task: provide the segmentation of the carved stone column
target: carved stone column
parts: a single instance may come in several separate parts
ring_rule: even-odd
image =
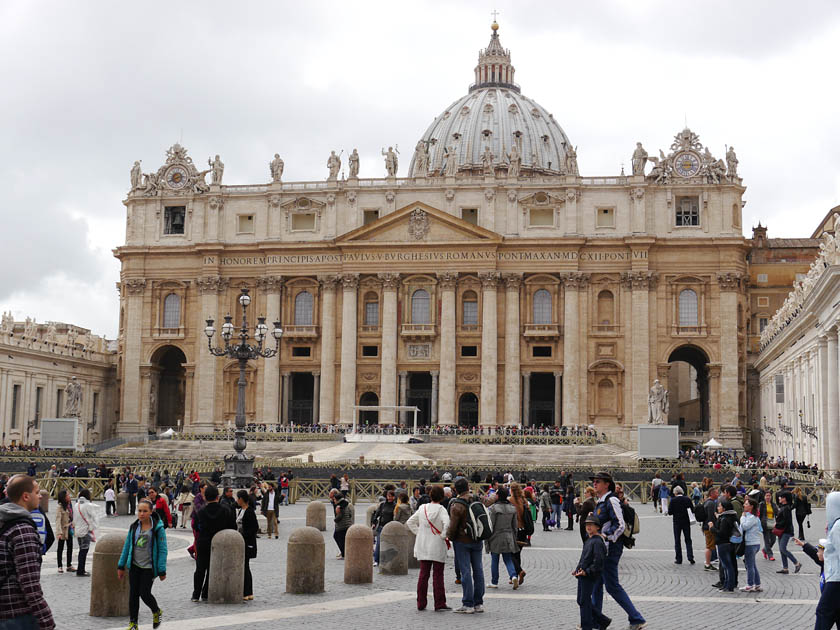
[[[516,273],[508,273],[503,276],[505,284],[505,337],[504,420],[504,424],[515,426],[523,420],[520,413],[521,408],[520,349],[520,290],[522,279],[522,274]]]
[[[279,420],[279,381],[280,377],[279,356],[275,355],[271,358],[265,359],[262,368],[262,408],[260,422],[270,424],[277,424]],[[281,296],[283,281],[281,276],[265,276],[257,279],[257,288],[265,292],[266,298],[265,314],[269,322],[279,321],[281,310]],[[275,343],[270,333],[265,342],[268,347]]]
[[[290,399],[290,386],[291,376],[289,372],[285,371],[282,374],[282,402],[280,412],[280,418],[281,424],[288,426],[290,423],[290,407],[289,403]]]
[[[359,281],[359,274],[355,273],[341,275],[342,291],[342,328],[340,398],[340,422],[352,424],[354,415],[353,408],[355,404],[356,394],[357,323],[357,293]]]
[[[192,429],[198,432],[211,431],[221,424],[222,417],[217,408],[217,401],[223,400],[222,390],[223,386],[219,378],[221,361],[210,353],[204,336],[200,341],[197,353],[196,367],[197,417],[193,419]],[[213,318],[219,331],[222,313],[218,312],[220,295],[226,292],[229,286],[229,279],[216,275],[206,275],[198,278],[195,283],[200,296],[200,309],[197,313],[196,326],[202,331],[207,318]],[[220,331],[212,341],[220,344]]]
[[[125,304],[124,335],[125,344],[123,362],[124,369],[121,388],[123,414],[120,419],[118,434],[136,434],[143,431],[146,418],[141,417],[141,398],[143,394],[141,390],[140,366],[143,361],[141,354],[141,344],[143,324],[143,297],[147,283],[145,279],[133,278],[122,281],[121,288],[123,300]],[[201,330],[206,325],[202,320]],[[209,355],[205,347],[204,352]]]
[[[398,273],[385,272],[377,275],[382,283],[383,294],[381,316],[382,337],[380,387],[380,405],[397,405],[397,386],[396,381],[397,359],[397,335],[398,331],[397,312],[397,291],[400,281]],[[396,419],[393,411],[379,411],[382,424],[394,424]]]
[[[583,424],[580,403],[584,390],[582,385],[585,380],[585,372],[582,359],[581,340],[586,339],[585,330],[581,330],[580,303],[579,299],[581,290],[585,290],[589,286],[590,275],[579,272],[571,272],[562,275],[561,279],[564,285],[563,362],[563,373],[567,376],[563,380],[563,424],[568,425]],[[585,407],[583,413],[584,417],[586,413]]]
[[[313,379],[313,424],[320,424],[320,371],[312,371]]]
[[[621,273],[622,285],[631,291],[631,361],[630,359],[631,402],[628,426],[647,423],[649,413],[648,398],[652,380],[650,357],[650,326],[649,291],[657,286],[657,274],[647,271],[630,271]]]
[[[562,371],[555,371],[554,374],[555,383],[554,396],[554,425],[558,427],[562,425],[561,404],[562,397],[561,397],[563,373]]]
[[[709,399],[709,431],[713,436],[719,434],[720,424],[720,403],[721,375],[722,367],[720,363],[711,363],[707,365],[708,374],[707,385],[709,391],[708,395]]]
[[[458,274],[454,272],[442,272],[437,275],[441,294],[440,375],[440,382],[438,423],[442,425],[456,425],[455,398],[456,358],[456,325],[455,290]]]
[[[332,275],[319,276],[321,296],[321,381],[319,395],[319,412],[323,424],[335,424],[336,419],[335,410],[335,389],[336,321],[335,310],[337,277]]]
[[[739,428],[739,384],[738,380],[739,362],[738,325],[737,313],[738,307],[738,298],[743,282],[741,275],[736,273],[718,273],[718,280],[720,291],[719,311],[721,356],[720,413],[721,428],[725,429],[729,428],[734,429]]]
[[[406,406],[407,396],[407,391],[408,371],[399,371],[399,406]],[[405,426],[406,422],[407,412],[402,410],[399,414],[399,426]]]
[[[497,312],[497,287],[500,274],[496,272],[482,272],[478,274],[482,285],[482,344],[481,367],[481,393],[479,418],[481,426],[497,426],[498,357],[497,344],[498,333]]]
[[[530,425],[530,381],[531,373],[527,371],[521,373],[522,391],[522,418],[521,423],[524,428]]]
[[[826,390],[827,404],[827,418],[826,427],[827,431],[820,436],[821,440],[829,443],[829,459],[827,467],[833,470],[840,469],[840,402],[838,398],[838,380],[840,376],[838,372],[838,336],[837,329],[832,328],[827,334],[827,386]]]
[[[430,426],[437,426],[438,422],[438,411],[439,389],[439,371],[435,370],[430,371],[432,382],[431,403],[430,418]]]

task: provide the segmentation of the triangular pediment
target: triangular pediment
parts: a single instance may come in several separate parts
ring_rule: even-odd
[[[413,244],[453,242],[475,242],[496,243],[502,240],[499,234],[475,225],[421,202],[414,202],[399,209],[364,226],[355,229],[339,237],[336,241],[337,245],[363,242],[380,243],[396,243]]]

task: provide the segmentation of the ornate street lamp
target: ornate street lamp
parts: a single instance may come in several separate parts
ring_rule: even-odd
[[[231,343],[235,332],[231,314],[224,317],[225,321],[221,328],[221,336],[225,346],[213,347],[211,341],[216,332],[213,319],[207,319],[205,333],[208,339],[208,349],[214,356],[235,359],[239,362],[238,394],[235,419],[234,454],[225,457],[225,472],[223,476],[223,484],[235,488],[249,488],[253,481],[253,457],[245,454],[246,445],[245,428],[245,401],[246,371],[249,360],[274,357],[278,352],[280,342],[283,332],[279,321],[274,321],[272,333],[276,343],[275,348],[263,348],[268,334],[268,327],[263,316],[257,318],[258,322],[254,330],[255,344],[248,344],[249,337],[247,319],[247,307],[252,303],[248,288],[242,288],[238,301],[242,308],[242,323],[238,337],[238,342]]]

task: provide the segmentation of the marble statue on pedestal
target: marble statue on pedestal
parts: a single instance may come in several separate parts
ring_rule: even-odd
[[[566,151],[566,174],[573,176],[579,176],[579,171],[578,167],[577,158],[576,148],[569,145]]]
[[[358,152],[356,148],[354,148],[348,159],[349,171],[349,178],[354,179],[358,178],[359,170],[359,156]]]
[[[659,425],[663,425],[667,423],[667,418],[669,407],[668,391],[663,387],[657,378],[650,389],[648,402],[649,404],[649,416],[648,423]]]
[[[220,156],[216,155],[214,160],[208,159],[208,163],[211,167],[212,174],[211,179],[211,185],[221,185],[224,171],[224,163],[220,160]]]
[[[272,182],[277,183],[281,182],[281,178],[283,173],[284,167],[284,161],[280,157],[278,153],[275,153],[274,159],[270,163],[270,170],[272,178]]]
[[[141,165],[141,161],[137,159],[132,167],[130,172],[131,192],[139,188],[140,188],[142,179]]]
[[[77,381],[76,377],[74,376],[65,388],[65,406],[64,413],[65,417],[79,417],[81,414],[82,398],[82,387]]]
[[[446,149],[445,158],[446,158],[445,175],[453,177],[456,176],[458,167],[457,162],[457,150],[455,146],[451,146]]]
[[[328,181],[336,181],[339,171],[341,167],[341,163],[340,156],[336,155],[335,151],[332,150],[327,162],[327,166],[329,170]]]
[[[389,146],[387,151],[381,149],[381,153],[384,157],[386,172],[388,177],[395,177],[398,169],[398,158],[393,147]]]
[[[645,166],[648,159],[648,153],[643,147],[641,142],[636,142],[636,148],[633,153],[632,158],[632,175],[644,175]]]
[[[733,147],[730,146],[726,153],[727,176],[732,182],[738,177],[737,168],[738,164],[738,160]]]
[[[522,162],[520,150],[515,142],[512,146],[511,151],[508,157],[509,161],[508,177],[519,177]]]

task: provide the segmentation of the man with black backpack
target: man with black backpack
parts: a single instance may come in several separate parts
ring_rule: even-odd
[[[489,525],[489,517],[482,523],[480,514],[477,518],[475,512],[483,511],[486,516],[488,511],[480,501],[473,502],[470,492],[469,483],[465,477],[457,477],[453,484],[457,497],[450,502],[450,522],[445,536],[454,544],[455,561],[460,570],[462,593],[462,606],[454,610],[455,613],[470,614],[484,612],[483,603],[485,588],[482,557],[483,549],[482,540],[488,539],[491,532]]]

